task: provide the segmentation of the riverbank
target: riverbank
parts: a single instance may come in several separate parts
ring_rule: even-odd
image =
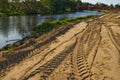
[[[89,18],[90,19],[79,20],[69,24],[66,24],[60,27],[54,29],[49,32],[38,37],[32,37],[29,39],[24,40],[22,44],[18,43],[17,42],[18,47],[15,47],[14,51],[10,54],[4,55],[4,62],[1,61],[0,65],[0,69],[2,70],[0,74],[0,79],[3,80],[9,80],[13,79],[22,80],[38,80],[42,79],[51,80],[62,80],[60,79],[66,80],[70,79],[81,80],[91,80],[89,79],[98,80],[119,80],[120,70],[120,46],[119,42],[120,34],[120,22],[119,24],[120,18],[120,13],[111,13],[103,15]],[[6,57],[9,60],[5,60]],[[7,65],[11,65],[8,68]],[[7,67],[7,70],[5,70],[5,67]]]
[[[74,18],[67,19],[63,20],[60,20],[44,23],[42,25],[38,26],[35,27],[33,32],[31,36],[26,37],[23,39],[19,41],[14,43],[15,44],[10,44],[6,46],[2,49],[0,51],[0,64],[4,64],[5,62],[10,63],[3,67],[5,68],[9,67],[12,64],[18,63],[25,58],[26,58],[29,53],[30,52],[37,48],[45,47],[43,46],[52,43],[50,42],[55,40],[55,37],[59,36],[63,34],[64,34],[75,25],[79,23],[80,21],[85,20],[89,18],[93,18],[99,16],[97,15],[89,15],[89,16]],[[14,63],[14,61],[11,63],[8,62],[12,60],[10,59],[15,59],[16,61]],[[16,60],[19,56],[22,59]]]
[[[97,15],[89,15],[87,16],[74,18],[70,18],[61,20],[57,20],[50,22],[45,22],[38,26],[34,27],[34,28],[31,35],[24,38],[23,39],[16,42],[12,44],[9,44],[4,47],[3,46],[3,50],[7,50],[5,51],[8,52],[10,51],[11,53],[11,48],[12,48],[16,47],[16,43],[22,43],[26,40],[30,38],[36,38],[44,34],[46,34],[53,30],[54,29],[56,29],[63,26],[76,23],[82,20],[87,19],[89,18],[99,16]]]
[[[79,10],[75,11],[67,12],[63,13],[65,12],[61,13],[51,14],[38,14],[40,13],[36,14],[28,14],[16,12],[7,14],[3,13],[0,12],[0,17],[4,17],[17,16],[21,16],[32,15],[36,15],[47,16],[54,15],[67,14],[77,12],[86,11],[84,10]],[[102,10],[90,10],[91,11],[97,11],[103,13],[108,13],[112,11]],[[89,10],[88,10],[88,11],[89,11]]]
[[[53,15],[49,16],[33,15],[29,16],[31,15],[27,16],[15,16],[0,18],[0,23],[1,21],[0,26],[1,24],[0,29],[1,27],[0,32],[0,37],[1,41],[0,44],[0,48],[1,48],[6,45],[9,44],[10,44],[17,41],[22,39],[28,36],[33,33],[33,31],[32,33],[34,27],[39,25],[45,22],[50,22],[56,20],[57,20],[57,22],[61,24],[62,23],[58,20],[69,18],[70,19],[75,18],[80,16],[95,15],[99,15],[103,13],[95,11],[90,11],[86,10],[85,11],[72,13],[67,14]],[[65,22],[69,22],[67,21],[63,21],[63,23]]]
[[[38,35],[39,36],[54,29],[60,27],[60,26],[69,24],[80,21],[81,20],[88,19],[89,18],[99,16],[97,15],[89,15],[84,17],[70,18],[62,20],[57,20],[55,21],[42,23],[41,25],[37,26],[33,29],[32,35],[37,36]]]

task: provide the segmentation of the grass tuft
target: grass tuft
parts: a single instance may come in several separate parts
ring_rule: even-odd
[[[36,36],[37,37],[41,35],[54,29],[55,28],[57,28],[63,25],[72,23],[73,22],[80,20],[86,19],[97,16],[98,15],[87,15],[89,16],[81,17],[73,18],[69,18],[62,20],[57,20],[50,22],[45,22],[40,25],[35,27],[33,30],[32,35]]]

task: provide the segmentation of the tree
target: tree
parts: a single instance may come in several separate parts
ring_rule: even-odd
[[[116,8],[120,8],[120,4],[116,4],[115,7]]]
[[[76,11],[76,6],[81,5],[82,5],[82,4],[81,0],[39,0],[41,1],[33,0],[25,0],[22,2],[19,0],[11,0],[14,2],[8,2],[8,0],[0,0],[0,12],[2,13],[6,13],[4,14],[10,15],[15,13],[16,14],[22,13],[29,14],[39,14],[37,13],[41,14],[45,14],[43,15],[48,14],[54,14],[63,13],[67,12]]]
[[[76,6],[78,6],[82,5],[82,1],[81,0],[77,0],[76,2]]]
[[[45,11],[49,14],[53,14],[55,11],[55,7],[54,7],[57,0],[40,0],[41,4],[44,6],[46,10]]]
[[[108,7],[108,5],[106,4],[97,2],[95,5],[98,6],[104,7]]]
[[[9,5],[8,0],[0,0],[0,11],[4,13],[10,12],[9,11]]]
[[[114,5],[112,4],[111,3],[109,7],[111,8],[114,8]]]
[[[65,3],[64,7],[65,5],[65,11],[69,12],[77,10],[76,9],[76,1],[74,0],[66,0]]]

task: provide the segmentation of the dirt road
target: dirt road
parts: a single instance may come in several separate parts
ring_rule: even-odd
[[[110,13],[97,17],[82,21],[77,24],[73,25],[73,27],[66,31],[62,34],[55,37],[55,39],[48,44],[47,44],[42,47],[38,47],[32,51],[28,52],[31,54],[36,54],[32,56],[31,55],[19,63],[13,66],[8,70],[4,73],[4,75],[0,77],[0,80],[120,80],[120,13]],[[35,41],[38,43],[40,43],[41,38],[37,38]],[[32,49],[35,47],[27,45],[31,48],[28,49]],[[21,46],[25,47],[25,44]],[[49,35],[50,37],[50,34],[46,34]],[[23,49],[24,52],[24,48]]]

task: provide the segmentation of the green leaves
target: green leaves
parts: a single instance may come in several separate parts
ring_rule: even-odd
[[[51,14],[49,15],[58,14],[69,12],[76,11],[76,5],[79,3],[74,0],[44,0],[36,1],[34,0],[30,1],[32,0],[27,0],[24,2],[19,2],[19,0],[14,0],[14,2],[8,2],[8,0],[0,0],[0,12],[3,13],[4,13],[8,16],[13,15],[17,15],[22,14],[20,15],[25,14],[39,14],[46,15]]]

